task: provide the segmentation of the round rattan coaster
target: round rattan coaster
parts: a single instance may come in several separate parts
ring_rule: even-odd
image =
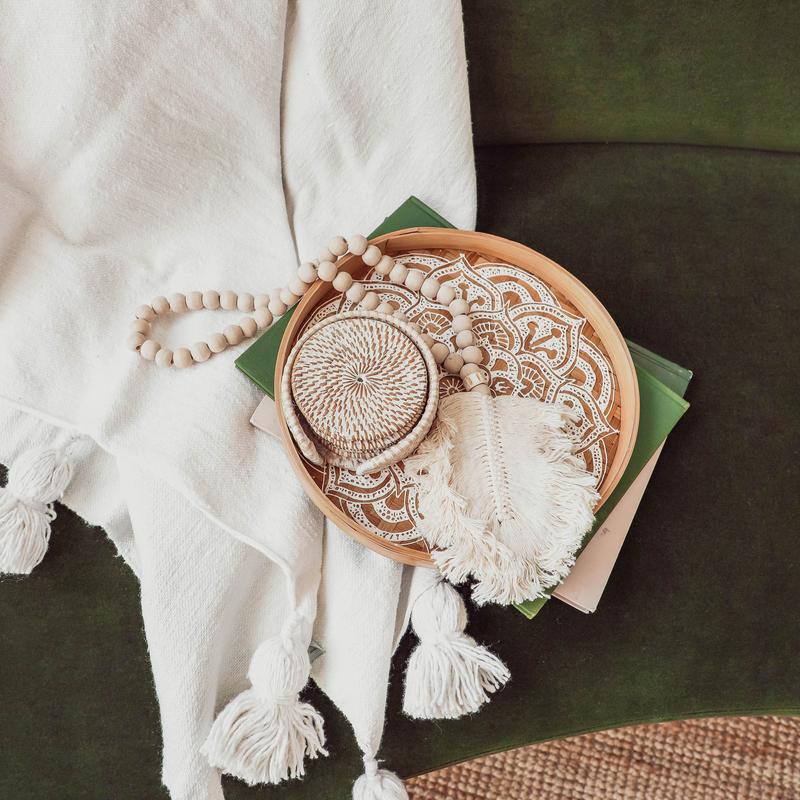
[[[487,234],[440,228],[411,228],[379,237],[371,241],[402,263],[433,275],[442,283],[450,283],[472,303],[473,328],[491,376],[491,388],[495,394],[514,394],[569,406],[578,420],[568,429],[599,490],[599,508],[614,489],[626,467],[634,445],[639,415],[638,386],[632,360],[622,335],[601,303],[579,280],[546,257],[518,243]],[[330,465],[319,467],[305,460],[296,448],[278,402],[278,419],[290,460],[314,502],[337,526],[371,548],[405,564],[431,565],[427,547],[417,532],[418,513],[417,490],[398,465],[363,477],[349,469]],[[341,260],[338,266],[364,282],[367,289],[403,308],[411,321],[422,323],[435,338],[453,346],[449,314],[443,307],[383,278],[352,255]],[[294,343],[308,329],[331,315],[351,309],[351,304],[328,284],[319,282],[303,297],[289,322],[277,355],[275,396],[279,398],[283,368]],[[440,396],[461,390],[461,379],[442,373],[439,386]]]

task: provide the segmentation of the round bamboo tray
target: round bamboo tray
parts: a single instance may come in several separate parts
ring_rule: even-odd
[[[491,386],[494,394],[516,394],[568,405],[581,420],[568,429],[597,484],[600,508],[615,488],[631,456],[639,421],[639,394],[635,370],[625,341],[605,308],[583,284],[563,268],[530,248],[490,234],[439,228],[410,228],[372,239],[380,249],[406,264],[434,275],[441,282],[451,283],[472,301],[473,328],[491,374]],[[419,518],[416,487],[397,466],[362,477],[345,468],[315,466],[301,456],[290,434],[278,399],[276,403],[280,429],[291,463],[313,501],[332,522],[366,546],[403,563],[431,566],[430,551],[415,529]],[[402,307],[412,321],[421,322],[434,338],[452,344],[449,315],[444,308],[382,278],[357,257],[349,255],[339,261],[339,266],[367,284],[367,288]],[[274,395],[279,399],[282,371],[293,344],[307,327],[332,314],[350,309],[351,304],[327,283],[317,282],[300,301],[285,331],[277,357]],[[459,379],[442,373],[440,396],[462,390]]]

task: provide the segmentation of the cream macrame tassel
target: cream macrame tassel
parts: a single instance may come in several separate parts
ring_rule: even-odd
[[[421,594],[413,605],[411,620],[413,628],[420,641],[409,660],[406,673],[403,709],[408,716],[424,719],[453,719],[475,712],[490,699],[489,695],[505,684],[511,676],[506,665],[495,655],[464,633],[467,622],[467,614],[464,602],[457,590],[445,581],[439,580],[432,587]]]
[[[29,574],[43,559],[48,547],[52,522],[56,516],[53,505],[64,493],[72,477],[74,450],[77,437],[71,437],[63,446],[29,450],[19,455],[10,468],[6,487],[0,489],[0,573],[19,574]]]
[[[402,780],[395,774],[389,770],[379,769],[377,761],[374,754],[364,754],[364,760],[365,772],[354,783],[352,794],[353,800],[408,800],[408,795]]]
[[[249,785],[278,783],[289,778],[304,776],[304,758],[326,755],[322,716],[310,705],[300,701],[298,694],[309,681],[310,665],[307,646],[300,637],[300,623],[295,619],[281,635],[265,640],[254,653],[248,671],[248,677],[252,686],[233,699],[218,715],[202,749],[211,765],[244,781]]]

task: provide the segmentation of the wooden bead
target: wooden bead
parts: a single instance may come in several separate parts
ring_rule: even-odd
[[[171,311],[175,313],[183,313],[188,311],[185,294],[181,293],[175,293],[169,296],[169,303]]]
[[[475,363],[465,363],[461,369],[459,374],[462,379],[473,373],[480,371],[481,368]]]
[[[359,304],[366,295],[366,288],[359,282],[354,282],[346,292],[346,296],[349,301],[355,304]]]
[[[203,308],[203,296],[201,291],[191,291],[186,296],[186,303],[189,310],[199,310]]]
[[[383,314],[392,315],[396,309],[396,306],[392,302],[388,301],[384,301],[378,305],[375,311]]]
[[[325,261],[336,262],[337,258],[335,254],[327,248],[324,248],[319,254],[317,260],[318,263]]]
[[[472,345],[464,348],[461,352],[464,359],[468,364],[473,364],[477,365],[482,363],[483,359],[483,352],[479,347]]]
[[[318,278],[326,282],[332,282],[336,277],[338,271],[336,266],[333,262],[325,261],[319,264],[317,268]]]
[[[407,288],[414,292],[419,292],[425,280],[425,274],[421,270],[413,269],[408,271],[404,283]]]
[[[434,300],[436,297],[440,288],[440,282],[434,278],[429,277],[422,283],[421,292],[428,300]]]
[[[449,310],[452,316],[454,317],[459,315],[468,314],[470,310],[470,305],[466,300],[460,299],[454,299],[449,305]]]
[[[194,364],[191,352],[188,348],[182,347],[174,351],[173,358],[173,362],[174,366],[180,369],[186,368]]]
[[[140,305],[137,309],[134,316],[138,319],[142,319],[150,322],[154,320],[156,315],[152,307],[148,305]]]
[[[403,285],[409,269],[404,265],[396,262],[389,274],[389,280],[396,285]]]
[[[386,276],[390,274],[395,265],[395,261],[394,258],[388,255],[384,255],[378,263],[375,268],[376,273],[383,276]]]
[[[136,319],[131,323],[130,328],[130,333],[137,333],[148,334],[150,330],[151,326],[147,320],[141,319]]]
[[[360,302],[361,307],[367,310],[376,310],[380,304],[380,299],[376,292],[367,292]]]
[[[151,301],[150,305],[156,314],[165,314],[170,311],[170,304],[166,297],[162,296],[157,296]]]
[[[452,286],[444,284],[440,286],[436,296],[436,302],[441,304],[447,306],[455,299],[456,291]]]
[[[273,316],[268,308],[260,307],[255,310],[254,318],[258,328],[263,330],[269,327],[273,321]]]
[[[452,330],[457,334],[466,330],[471,330],[472,326],[472,321],[466,314],[461,314],[454,317],[452,323]]]
[[[311,262],[303,262],[298,268],[297,275],[300,280],[307,284],[313,284],[317,278],[317,270],[315,265]]]
[[[349,251],[356,256],[362,256],[368,248],[369,244],[366,238],[362,235],[355,235],[348,238],[347,243]]]
[[[215,310],[220,308],[220,293],[214,290],[206,290],[202,296],[204,309]]]
[[[130,334],[126,340],[126,345],[129,349],[134,350],[138,350],[145,341],[147,340],[145,335],[143,333],[135,332]]]
[[[464,359],[459,353],[452,353],[447,356],[443,364],[444,368],[451,374],[458,375],[461,369],[464,365]]]
[[[168,367],[172,366],[173,360],[173,353],[170,349],[162,348],[158,352],[155,357],[155,364],[160,367]]]
[[[393,312],[393,317],[398,320],[404,322],[409,323],[409,318],[402,309],[398,309]]]
[[[328,244],[328,249],[337,257],[345,254],[348,249],[348,244],[344,237],[340,236],[334,236]]]
[[[435,341],[431,335],[427,333],[422,333],[421,336],[422,339],[429,348],[432,348],[435,343]]]
[[[299,301],[300,298],[287,287],[285,287],[280,290],[280,300],[288,307],[292,306]]]
[[[282,316],[287,311],[287,307],[285,303],[278,297],[274,297],[270,299],[268,306],[268,310],[275,316]]]
[[[460,350],[475,344],[475,338],[473,332],[470,330],[465,330],[458,333],[456,337],[456,345]]]
[[[229,345],[238,345],[244,338],[244,333],[242,329],[239,325],[227,325],[223,331],[223,333]]]
[[[208,340],[208,345],[211,352],[216,354],[224,351],[228,346],[228,341],[223,333],[213,333]]]
[[[244,317],[238,322],[246,338],[251,338],[257,333],[258,327],[256,320],[252,317]]]
[[[220,293],[220,301],[221,307],[225,310],[236,310],[237,306],[237,297],[236,293],[230,290],[226,290]]]
[[[441,342],[435,342],[431,348],[431,351],[437,364],[442,364],[450,353],[449,347]]]
[[[291,279],[288,285],[289,290],[296,296],[301,297],[307,292],[310,287],[310,284],[303,281],[298,277],[296,277]]]
[[[237,304],[237,309],[242,312],[252,312],[255,307],[253,294],[248,293],[242,293],[238,295]]]
[[[471,392],[483,395],[490,396],[493,394],[489,385],[484,383],[482,383],[477,385],[470,390]]]
[[[140,353],[142,357],[149,361],[153,361],[155,359],[156,355],[160,349],[160,344],[156,341],[152,339],[146,339],[140,347]]]
[[[366,266],[374,267],[379,263],[383,255],[380,249],[374,245],[369,245],[362,256],[362,260]]]
[[[342,271],[336,277],[333,281],[333,288],[342,293],[346,292],[353,284],[353,278],[349,273]]]
[[[256,310],[261,309],[266,309],[268,306],[270,298],[269,295],[261,293],[262,294],[256,294],[254,298],[254,306]]]
[[[201,363],[209,359],[211,355],[211,351],[207,343],[201,341],[193,344],[190,349],[191,356],[194,362]]]

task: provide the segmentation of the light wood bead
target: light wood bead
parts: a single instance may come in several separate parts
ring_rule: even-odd
[[[310,284],[303,281],[298,277],[291,279],[288,285],[289,290],[298,297],[302,297],[307,292],[310,287]]]
[[[168,367],[172,366],[173,360],[173,353],[170,349],[162,348],[158,352],[155,357],[155,364],[160,367]]]
[[[480,371],[481,368],[475,363],[465,363],[461,369],[459,374],[462,379],[473,373]]]
[[[209,359],[211,355],[211,351],[207,343],[201,341],[193,344],[190,349],[191,356],[194,362],[201,363]]]
[[[456,337],[456,345],[460,350],[475,344],[475,338],[472,330],[465,330],[458,333]]]
[[[431,350],[432,354],[437,364],[442,364],[450,353],[449,348],[444,344],[440,342],[436,342],[432,345]]]
[[[449,306],[449,311],[453,317],[464,314],[468,314],[470,310],[470,306],[467,300],[457,298],[452,301]]]
[[[333,288],[342,293],[346,292],[353,284],[353,277],[348,273],[341,270],[333,281]]]
[[[348,249],[348,244],[344,237],[340,236],[334,236],[328,244],[328,249],[337,257],[345,254]]]
[[[237,297],[236,293],[230,290],[226,290],[220,293],[220,301],[221,307],[225,310],[236,310],[237,306]]]
[[[292,306],[299,301],[300,298],[287,287],[283,287],[280,292],[280,298],[283,303],[288,307]]]
[[[156,341],[152,339],[146,339],[142,344],[140,348],[140,353],[142,357],[149,361],[154,360],[157,353],[160,349],[160,344]]]
[[[475,386],[469,391],[479,394],[489,396],[493,395],[490,386],[487,384],[483,383]]]
[[[425,280],[425,274],[420,270],[412,269],[408,271],[404,282],[406,287],[413,292],[419,292]]]
[[[422,283],[421,292],[428,300],[434,300],[439,292],[440,286],[439,281],[434,278],[429,277]]]
[[[371,267],[375,267],[380,261],[383,256],[383,254],[377,246],[373,245],[369,245],[362,256],[362,260],[364,264]]]
[[[189,310],[199,310],[203,308],[202,292],[198,291],[191,291],[186,296],[186,303]]]
[[[142,319],[151,322],[155,319],[156,314],[152,307],[148,305],[140,305],[137,309],[134,316],[138,319]]]
[[[237,302],[237,309],[242,312],[252,312],[255,307],[254,298],[252,294],[248,293],[242,293],[238,295]]]
[[[395,261],[394,258],[388,255],[384,255],[378,263],[375,268],[376,273],[383,276],[386,276],[390,274],[395,265]]]
[[[354,282],[346,292],[346,296],[349,301],[353,303],[358,304],[362,301],[366,294],[366,288],[359,282]]]
[[[380,299],[377,293],[373,292],[367,292],[359,303],[361,307],[367,310],[376,310],[380,304]]]
[[[389,280],[396,285],[403,285],[408,273],[408,269],[405,265],[396,262],[389,274]]]
[[[129,349],[134,350],[138,350],[145,341],[147,340],[145,335],[143,333],[135,332],[130,334],[126,340],[126,345]]]
[[[473,364],[477,365],[482,363],[483,359],[483,351],[477,346],[474,345],[465,347],[461,352],[461,354],[467,364]]]
[[[227,325],[223,331],[223,333],[229,345],[233,346],[239,344],[244,338],[244,333],[242,329],[239,325]]]
[[[461,369],[464,365],[464,359],[459,353],[450,353],[445,360],[443,364],[444,368],[451,374],[458,375]]]
[[[306,284],[313,284],[317,278],[317,271],[315,265],[311,262],[304,262],[298,267],[297,274],[298,278]]]
[[[274,297],[270,299],[268,306],[268,310],[275,316],[281,317],[287,310],[286,304],[278,297]]]
[[[323,261],[318,265],[317,272],[319,278],[326,282],[333,282],[337,275],[338,270],[336,264],[330,261]]]
[[[182,347],[174,351],[173,358],[173,363],[176,368],[183,369],[189,367],[194,363],[191,352],[188,348]]]
[[[446,284],[440,286],[436,296],[436,302],[441,304],[447,306],[455,299],[456,291],[452,286]]]
[[[238,322],[246,338],[251,338],[257,333],[258,327],[256,320],[252,317],[244,317]]]
[[[270,298],[268,294],[261,294],[256,294],[254,298],[254,306],[256,310],[261,309],[267,309]]]
[[[394,318],[407,323],[409,322],[409,318],[402,309],[397,309],[393,314]]]
[[[228,341],[224,334],[220,333],[213,333],[208,340],[208,345],[211,352],[216,354],[224,351],[228,346]]]
[[[431,335],[425,332],[420,335],[422,339],[429,348],[432,348],[435,343],[435,341]]]
[[[273,321],[273,316],[268,308],[260,307],[255,310],[254,318],[258,328],[263,330],[269,327]]]
[[[188,311],[185,294],[181,293],[174,293],[168,297],[171,311],[175,313],[183,313]]]
[[[150,305],[156,314],[165,314],[170,311],[170,305],[168,299],[163,296],[157,296],[151,301]]]
[[[324,261],[329,261],[334,262],[338,259],[335,254],[327,248],[325,248],[318,254],[317,262],[320,263]]]
[[[369,244],[366,238],[362,235],[355,235],[348,238],[347,243],[349,251],[356,256],[362,256],[368,248]]]
[[[130,328],[130,333],[137,333],[148,334],[150,330],[151,326],[147,320],[141,319],[136,319],[131,323]]]
[[[461,314],[454,317],[452,321],[452,330],[457,334],[463,331],[471,330],[472,326],[472,322],[468,315]]]
[[[220,294],[215,290],[206,290],[202,296],[204,309],[215,310],[220,308]]]
[[[393,315],[394,311],[396,310],[396,306],[392,302],[388,301],[383,301],[385,302],[380,303],[375,310],[376,312],[389,315]]]

